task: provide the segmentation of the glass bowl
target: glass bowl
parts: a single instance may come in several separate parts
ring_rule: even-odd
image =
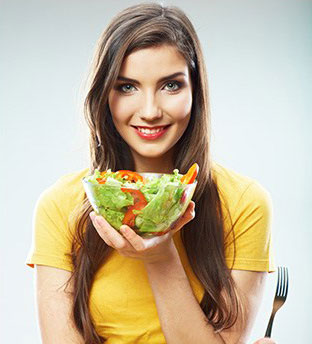
[[[134,184],[133,187],[120,187],[120,185],[95,184],[83,178],[82,182],[89,201],[97,215],[102,215],[109,224],[118,231],[123,224],[127,224],[130,227],[139,235],[143,237],[151,237],[164,234],[170,230],[178,219],[184,214],[192,198],[197,184],[196,180],[190,184],[183,184],[175,182],[170,182],[163,184],[158,188],[151,186],[149,187],[145,185],[140,188]],[[155,178],[159,178],[165,174],[159,173],[139,173],[144,179],[152,180]]]

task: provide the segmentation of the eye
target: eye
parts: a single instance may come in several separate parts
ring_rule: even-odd
[[[176,91],[180,89],[182,84],[181,82],[175,81],[169,81],[166,85],[166,87],[169,86],[167,89],[170,91]]]
[[[116,89],[121,92],[124,93],[130,93],[134,89],[133,85],[129,84],[121,84],[119,85],[118,85]]]

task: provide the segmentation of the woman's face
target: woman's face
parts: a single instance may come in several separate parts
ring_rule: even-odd
[[[187,64],[183,56],[173,46],[163,45],[158,47],[146,48],[133,52],[124,59],[117,81],[109,95],[109,106],[114,124],[119,133],[128,145],[133,155],[137,171],[154,171],[171,167],[173,148],[186,129],[190,119],[192,102],[192,86]],[[154,128],[162,130],[158,135],[149,131],[142,132],[143,128]]]

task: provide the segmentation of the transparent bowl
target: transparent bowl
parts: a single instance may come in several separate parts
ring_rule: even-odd
[[[168,232],[185,212],[192,198],[197,184],[196,180],[191,184],[183,184],[176,186],[169,182],[163,185],[158,189],[154,189],[152,196],[145,194],[147,203],[137,209],[133,210],[133,205],[138,201],[136,189],[140,191],[144,194],[144,187],[140,188],[134,186],[122,191],[122,187],[103,184],[95,184],[83,178],[83,185],[90,203],[97,214],[102,215],[109,224],[118,231],[124,223],[126,217],[133,212],[131,226],[127,223],[138,235],[145,237],[150,237],[162,235]],[[159,178],[165,174],[159,173],[139,173],[146,179]]]

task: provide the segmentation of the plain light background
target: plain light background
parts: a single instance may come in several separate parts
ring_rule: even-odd
[[[256,179],[270,192],[274,205],[273,234],[276,264],[289,267],[290,287],[287,302],[277,314],[272,335],[280,344],[312,342],[310,326],[311,291],[311,230],[309,212],[311,201],[311,161],[310,156],[311,104],[312,2],[308,1],[271,0],[243,1],[210,0],[206,1],[163,1],[164,4],[180,6],[192,21],[201,40],[207,65],[212,115],[212,144],[213,158],[224,166]],[[39,194],[62,175],[88,166],[87,139],[81,112],[82,88],[96,41],[112,16],[137,1],[46,1],[32,0],[26,1],[8,0],[0,2],[1,63],[0,67],[1,127],[1,216],[0,267],[1,271],[0,290],[0,343],[13,343],[40,344],[39,330],[36,317],[33,278],[35,272],[24,264],[31,245],[33,209]],[[264,298],[252,335],[251,341],[263,336],[269,316],[276,283],[276,274],[270,274]]]

